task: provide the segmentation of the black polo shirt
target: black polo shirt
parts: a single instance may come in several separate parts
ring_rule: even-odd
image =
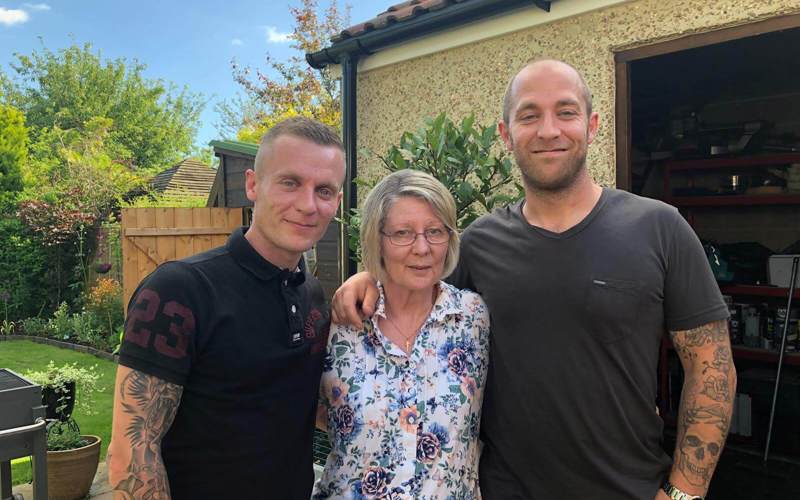
[[[184,390],[175,420],[163,439],[162,450],[173,499],[230,498],[255,498],[308,499],[313,485],[312,440],[319,383],[329,324],[329,314],[319,282],[304,273],[304,264],[295,272],[279,269],[261,257],[247,241],[241,228],[233,232],[226,245],[179,261],[164,263],[140,284],[129,305],[124,338],[120,352],[120,364],[183,386]]]

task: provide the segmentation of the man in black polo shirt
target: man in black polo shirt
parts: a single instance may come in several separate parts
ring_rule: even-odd
[[[117,498],[189,499],[248,498],[308,499],[313,481],[312,458],[312,433],[329,317],[318,281],[307,274],[301,255],[319,240],[339,205],[345,169],[342,144],[335,130],[307,118],[293,118],[275,125],[263,138],[252,170],[246,171],[246,193],[254,205],[252,226],[234,231],[226,245],[183,260],[163,264],[140,284],[130,303],[117,376],[112,440],[109,449],[109,478]]]

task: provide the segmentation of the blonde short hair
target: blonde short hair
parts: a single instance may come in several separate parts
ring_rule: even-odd
[[[278,137],[288,135],[309,141],[318,145],[335,147],[344,152],[344,147],[338,131],[330,126],[313,119],[302,116],[295,116],[283,120],[275,124],[262,136],[254,162],[254,170],[259,176],[263,168],[264,157],[268,155],[272,145]]]
[[[451,194],[443,184],[431,175],[417,170],[405,169],[393,173],[381,180],[369,193],[362,208],[362,214],[360,232],[362,263],[367,271],[380,281],[386,281],[387,277],[383,263],[381,248],[382,231],[389,211],[397,200],[404,197],[414,197],[427,202],[440,220],[451,232],[441,278],[449,276],[458,263],[460,238],[457,230],[456,209],[455,202]]]

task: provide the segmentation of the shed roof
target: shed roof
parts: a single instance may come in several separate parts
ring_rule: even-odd
[[[217,151],[227,151],[234,152],[248,156],[255,157],[258,150],[258,144],[249,143],[232,140],[213,140],[208,144]]]
[[[154,192],[163,193],[176,192],[200,195],[205,196],[209,193],[217,171],[201,161],[190,158],[182,161],[170,168],[158,174],[150,182],[150,186]]]

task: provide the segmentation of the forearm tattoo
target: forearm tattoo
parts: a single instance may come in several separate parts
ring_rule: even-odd
[[[678,471],[691,485],[707,489],[729,431],[736,385],[736,374],[732,359],[726,320],[721,320],[690,330],[671,332],[673,343],[684,367],[685,377],[680,406],[678,424],[678,433],[673,471]]]
[[[144,499],[161,500],[170,498],[169,484],[161,455],[160,447],[162,438],[171,425],[175,417],[183,390],[181,386],[173,384],[132,369],[120,384],[118,397],[124,412],[132,417],[124,433],[132,450],[132,458],[127,467],[127,476],[114,486],[114,499]]]

